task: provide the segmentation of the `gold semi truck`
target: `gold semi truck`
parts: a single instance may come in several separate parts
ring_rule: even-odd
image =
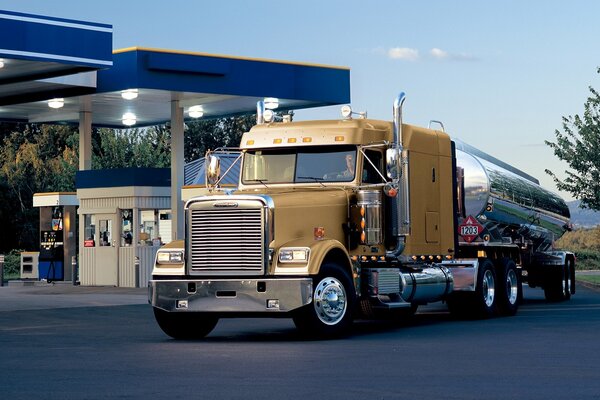
[[[206,158],[206,193],[189,199],[185,206],[185,239],[166,245],[158,251],[149,287],[149,298],[158,324],[167,335],[178,339],[201,338],[211,332],[221,317],[290,317],[301,331],[311,336],[333,336],[347,332],[354,318],[402,318],[413,314],[420,305],[444,300],[452,313],[482,317],[516,314],[522,295],[522,283],[543,288],[549,301],[567,300],[575,291],[574,254],[553,249],[553,244],[569,227],[569,210],[562,199],[541,187],[535,178],[446,134],[440,122],[440,131],[402,123],[402,107],[405,97],[402,92],[394,102],[393,122],[351,117],[355,114],[345,105],[342,120],[293,122],[288,118],[276,123],[272,111],[264,109],[262,101],[257,104],[257,125],[243,135],[239,150],[239,186],[227,189],[220,184],[231,168],[221,174],[219,156],[209,152]]]

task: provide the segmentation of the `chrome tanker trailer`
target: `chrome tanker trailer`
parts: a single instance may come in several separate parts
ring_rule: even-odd
[[[460,227],[470,226],[464,223],[470,215],[482,228],[482,234],[473,240],[469,234],[462,235],[459,229],[459,257],[473,256],[474,252],[487,248],[502,252],[503,248],[520,249],[510,257],[518,260],[524,281],[533,287],[541,286],[549,300],[567,300],[575,291],[574,268],[575,257],[573,253],[555,250],[554,244],[570,227],[570,212],[563,199],[540,186],[537,179],[459,140],[454,140],[456,149],[458,222]],[[462,228],[463,232],[470,228]]]
[[[273,113],[257,103],[257,125],[242,136],[235,167],[229,166],[222,177],[218,153],[206,155],[206,187],[184,187],[185,239],[170,243],[158,251],[148,294],[158,323],[167,334],[176,338],[202,337],[210,332],[221,317],[290,316],[300,330],[313,335],[329,335],[344,332],[355,316],[372,317],[383,314],[399,317],[415,312],[419,305],[445,300],[451,311],[487,317],[497,314],[510,315],[517,312],[523,282],[542,287],[550,300],[567,299],[574,291],[574,255],[553,249],[553,242],[568,228],[569,212],[562,199],[540,187],[536,179],[460,141],[451,139],[445,132],[402,123],[403,94],[395,100],[393,122],[354,117],[350,107],[345,106],[342,120],[325,121],[275,122]],[[227,174],[240,170],[237,188],[220,186]]]

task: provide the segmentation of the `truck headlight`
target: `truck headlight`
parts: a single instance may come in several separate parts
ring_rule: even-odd
[[[184,261],[184,255],[182,250],[162,250],[157,252],[157,259],[156,257],[157,264],[166,264],[170,265],[177,264],[182,264]]]
[[[309,258],[310,250],[309,248],[282,248],[279,252],[279,262],[284,263],[307,263]]]

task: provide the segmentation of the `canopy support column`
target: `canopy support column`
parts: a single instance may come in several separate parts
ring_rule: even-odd
[[[179,100],[173,100],[171,103],[171,200],[172,222],[172,240],[180,240],[184,238],[184,220],[181,190],[183,185],[184,171],[184,118],[183,107],[180,106]]]

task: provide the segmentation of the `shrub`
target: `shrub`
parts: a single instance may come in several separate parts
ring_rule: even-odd
[[[20,253],[25,250],[16,249],[12,249],[9,253],[5,255],[4,268],[4,275],[5,279],[9,277],[20,277],[20,262],[21,258]]]

